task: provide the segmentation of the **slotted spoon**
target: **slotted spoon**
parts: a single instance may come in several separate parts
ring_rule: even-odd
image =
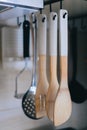
[[[45,99],[47,94],[48,86],[48,82],[46,72],[46,44],[47,40],[46,42],[47,38],[47,18],[45,14],[40,14],[38,18],[38,40],[39,56],[39,78],[37,86],[35,99],[36,105],[36,117],[40,118],[41,117],[45,116],[46,115],[45,106]]]
[[[34,51],[33,64],[33,73],[32,78],[31,85],[29,89],[25,94],[23,97],[22,102],[22,107],[25,114],[26,115],[30,118],[34,119],[38,119],[36,118],[36,114],[35,99],[36,89],[37,85],[36,78],[36,69],[37,55],[37,22],[35,14],[32,14],[32,19],[33,29],[33,33],[32,31],[33,37],[32,35],[33,39],[34,44],[33,42],[34,46],[33,44]]]

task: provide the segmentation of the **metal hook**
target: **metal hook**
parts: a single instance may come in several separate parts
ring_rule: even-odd
[[[40,9],[40,14],[42,14],[42,9]]]
[[[50,1],[50,12],[52,12],[52,6]]]
[[[24,15],[24,20],[26,20],[26,15]]]
[[[60,2],[60,9],[62,9],[62,0]]]
[[[17,17],[17,25],[20,27],[22,23],[20,22],[19,21],[19,17]]]

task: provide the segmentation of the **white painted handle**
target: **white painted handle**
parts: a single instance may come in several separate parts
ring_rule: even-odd
[[[51,12],[49,18],[49,55],[52,56],[57,56],[57,22],[58,18],[57,13],[53,12]]]
[[[60,48],[60,55],[63,56],[67,56],[68,54],[68,18],[67,20],[68,16],[68,12],[65,10],[61,9],[59,13],[59,34]]]
[[[40,14],[38,20],[38,43],[39,55],[46,55],[46,49],[47,35],[47,18],[45,14]]]

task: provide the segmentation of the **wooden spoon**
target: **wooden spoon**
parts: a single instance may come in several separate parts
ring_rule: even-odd
[[[49,86],[46,99],[46,110],[48,118],[52,121],[53,121],[53,118],[54,114],[53,116],[54,108],[54,103],[57,93],[57,92],[59,88],[59,86],[57,78],[57,18],[58,20],[57,15],[57,13],[53,12],[51,12],[49,18],[49,49],[50,55],[49,53],[50,57],[49,56],[50,60],[50,77]]]
[[[68,14],[66,10],[62,10],[62,8],[59,13],[59,31],[60,47],[60,77],[61,75],[60,82],[60,88],[57,96],[55,101],[54,114],[54,125],[57,126],[62,124],[68,120],[71,114],[72,106],[71,99],[68,86],[68,74],[67,76],[68,72],[67,74],[68,68],[68,29],[67,25],[68,27],[67,20]]]
[[[36,105],[36,117],[38,118],[42,117],[46,115],[45,106],[45,99],[47,94],[48,86],[49,86],[48,83],[46,72],[46,48],[47,32],[47,19],[45,14],[40,14],[38,21],[38,40],[39,56],[39,78],[37,86],[35,99]]]

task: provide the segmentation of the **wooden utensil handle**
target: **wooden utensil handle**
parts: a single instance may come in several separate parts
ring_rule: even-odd
[[[46,76],[46,56],[45,55],[41,55],[39,56],[39,78],[40,80],[43,80],[43,78],[46,78],[47,76]],[[44,79],[45,80],[45,79]]]
[[[46,49],[47,35],[47,18],[45,14],[40,14],[40,15],[38,19],[38,35],[39,39],[38,37],[38,43],[39,55],[46,55]]]
[[[61,68],[60,67],[61,75],[60,73],[61,77],[61,83],[65,84],[66,85],[67,84],[68,76],[68,70],[67,65],[68,67],[67,61],[67,57],[65,56],[61,56],[60,60],[60,64]],[[62,86],[62,85],[61,84],[61,86]]]
[[[38,42],[39,56],[39,79],[43,78],[41,79],[44,80],[42,79],[47,77],[46,76],[46,50],[47,36],[47,18],[45,14],[40,14],[38,20]]]
[[[67,22],[68,24],[67,20],[68,22],[67,18],[68,14],[66,10],[61,9],[59,15],[59,19],[60,17],[59,22],[59,32],[60,46],[60,69],[61,83],[62,83],[66,85],[67,83],[67,79],[68,75],[67,76],[68,72],[67,74],[68,68],[68,62],[67,64],[68,56],[68,26]]]
[[[49,18],[49,45],[50,43],[49,48],[49,55],[52,56],[57,56],[57,21],[58,17],[57,19],[57,13],[53,12],[51,12]]]
[[[30,39],[30,25],[29,21],[25,20],[23,23],[23,57],[25,58],[30,57],[29,53]]]
[[[67,21],[68,15],[68,14],[66,10],[61,9],[59,13],[59,35],[60,49],[60,56],[68,56],[68,21],[67,23],[68,19]]]
[[[57,82],[57,56],[50,56],[50,79],[53,83],[56,79]]]
[[[57,82],[57,21],[58,17],[57,19],[57,13],[53,12],[51,12],[49,18],[49,48],[50,62],[50,80],[53,81],[54,80],[55,81],[56,80]]]

